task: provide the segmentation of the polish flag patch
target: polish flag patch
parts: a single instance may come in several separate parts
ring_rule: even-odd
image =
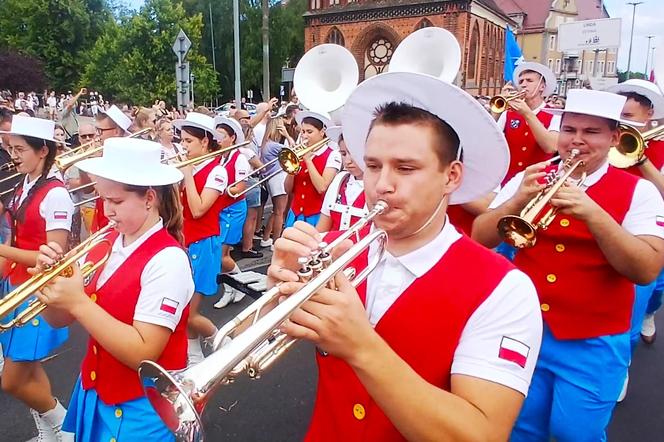
[[[661,227],[664,227],[664,216],[658,216],[660,215],[656,216],[656,224]]]
[[[56,220],[66,220],[68,217],[68,215],[66,211],[55,211],[53,215],[53,218]]]
[[[503,336],[501,341],[498,358],[515,363],[523,368],[525,368],[530,347],[517,340]]]
[[[215,182],[222,184],[223,184],[225,180],[224,179],[222,176],[216,175],[215,174],[215,179],[214,177]]]
[[[169,298],[163,298],[161,303],[160,310],[170,314],[175,314],[179,305],[180,304],[176,301]]]

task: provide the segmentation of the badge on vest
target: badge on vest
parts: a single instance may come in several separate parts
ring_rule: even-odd
[[[316,346],[316,350],[320,355],[324,357],[328,356],[329,353],[322,350],[320,347]]]
[[[516,129],[520,127],[520,120],[516,119],[512,119],[511,121],[510,119],[510,126],[512,129]]]

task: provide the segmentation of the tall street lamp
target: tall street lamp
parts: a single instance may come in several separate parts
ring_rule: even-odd
[[[633,6],[633,12],[631,28],[630,39],[629,51],[628,58],[627,75],[627,79],[631,78],[630,77],[631,58],[632,52],[633,37],[635,21],[635,16],[636,6],[644,3],[644,1],[637,1],[633,2],[629,2],[625,4]]]

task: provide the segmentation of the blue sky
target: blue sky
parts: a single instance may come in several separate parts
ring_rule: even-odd
[[[648,42],[647,35],[657,36],[651,40],[651,45],[660,48],[659,50],[664,51],[664,0],[637,0],[645,2],[638,6],[635,23],[631,70],[643,71],[645,67]],[[628,0],[604,0],[604,4],[612,17],[622,17],[622,43],[619,54],[618,67],[623,71],[627,66],[628,52],[631,23],[632,7],[626,4]],[[131,8],[139,8],[145,0],[124,0]],[[531,0],[535,1],[545,1],[543,0]]]

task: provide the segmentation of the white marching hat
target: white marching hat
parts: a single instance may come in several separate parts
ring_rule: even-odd
[[[177,168],[162,163],[161,156],[162,149],[160,144],[152,141],[127,138],[110,138],[104,141],[102,156],[83,160],[75,164],[79,169],[92,175],[129,185],[140,186],[158,186],[174,184],[182,180],[184,175]]]
[[[115,124],[126,132],[127,132],[132,123],[131,119],[124,114],[116,105],[112,105],[108,110],[100,110],[101,113],[107,115]]]
[[[338,144],[340,138],[342,134],[342,126],[332,126],[326,128],[326,136],[333,142]]]
[[[235,143],[241,143],[245,141],[244,134],[241,125],[237,120],[221,116],[214,117],[215,128],[223,124],[229,126],[233,131],[236,137]]]
[[[298,125],[302,124],[303,119],[308,117],[316,119],[322,122],[325,128],[333,126],[332,120],[328,112],[319,112],[308,110],[304,111],[304,110],[299,112],[295,115],[295,119]]]
[[[543,94],[545,97],[553,94],[556,88],[557,82],[555,74],[546,66],[542,64],[534,62],[522,62],[515,67],[513,75],[517,82],[518,83],[519,76],[525,71],[533,71],[538,73],[542,76],[545,83],[545,87]]]
[[[633,126],[642,127],[644,124],[622,119],[621,116],[623,108],[627,100],[626,97],[609,92],[585,89],[573,89],[568,91],[567,96],[566,105],[564,109],[558,109],[544,108],[543,111],[554,115],[561,115],[568,113],[587,115],[604,118]]]
[[[361,169],[365,168],[364,157],[365,145],[376,108],[392,102],[403,103],[428,111],[449,124],[459,137],[463,155],[464,172],[462,184],[450,197],[450,204],[461,204],[473,201],[490,193],[500,184],[507,172],[510,159],[508,146],[503,133],[488,112],[471,96],[460,88],[428,75],[409,72],[389,72],[372,77],[360,84],[350,97],[345,106],[342,121],[344,139],[352,157]]]
[[[664,96],[657,85],[649,81],[638,79],[631,79],[621,83],[607,87],[605,91],[617,94],[626,93],[634,93],[645,97],[650,100],[653,106],[653,119],[659,119],[664,118]]]
[[[185,127],[194,127],[209,132],[215,140],[219,141],[221,137],[219,135],[216,131],[215,119],[214,118],[204,114],[196,112],[189,112],[185,119],[180,119],[172,121],[172,125],[179,130],[181,130]]]
[[[54,139],[55,125],[54,121],[33,117],[18,115],[14,115],[12,119],[11,126],[9,131],[0,131],[0,133],[14,135],[32,137],[59,143],[60,141]]]

